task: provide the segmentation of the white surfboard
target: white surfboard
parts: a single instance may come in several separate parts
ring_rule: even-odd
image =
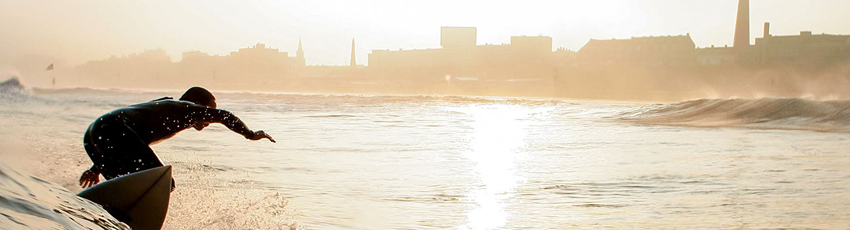
[[[116,178],[99,184],[81,192],[77,195],[99,204],[114,217],[130,226],[134,230],[157,230],[161,229],[166,216],[170,195],[172,179],[171,174],[172,170],[171,166],[167,165],[138,172]]]

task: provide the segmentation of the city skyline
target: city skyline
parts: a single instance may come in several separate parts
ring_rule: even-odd
[[[357,61],[358,42],[352,37],[347,65],[325,65],[307,62],[314,54],[299,37],[295,55],[285,49],[258,42],[223,55],[204,50],[185,51],[178,60],[162,48],[89,61],[79,66],[51,71],[51,77],[44,77],[43,65],[54,61],[31,59],[17,63],[16,75],[43,85],[104,87],[159,88],[191,86],[201,83],[216,89],[292,91],[305,92],[417,93],[575,97],[621,99],[638,97],[669,100],[710,95],[736,95],[768,92],[773,95],[796,95],[800,93],[832,97],[845,88],[839,84],[822,85],[823,79],[839,80],[850,57],[850,35],[820,34],[805,30],[794,34],[776,34],[769,22],[764,22],[760,38],[750,31],[753,11],[749,0],[739,0],[735,8],[733,31],[734,45],[699,47],[691,33],[674,35],[666,34],[620,38],[591,39],[577,50],[556,47],[552,36],[509,35],[510,42],[494,44],[482,40],[478,27],[458,26],[440,26],[439,47],[420,48],[374,49],[367,53],[367,62]],[[729,85],[725,79],[735,79],[736,84]],[[743,89],[739,85],[751,85]]]
[[[460,4],[453,10],[442,10],[425,7],[411,14],[423,16],[420,20],[403,17],[411,24],[403,26],[392,26],[383,21],[398,14],[386,14],[393,9],[391,4],[373,9],[374,15],[360,16],[366,6],[351,7],[347,12],[343,10],[348,3],[331,7],[316,3],[295,4],[284,2],[257,2],[234,5],[233,16],[239,16],[240,12],[255,9],[258,15],[223,24],[216,24],[217,17],[203,25],[203,13],[221,12],[214,7],[236,3],[216,3],[199,7],[184,3],[177,7],[160,1],[150,5],[165,7],[158,18],[151,7],[122,6],[118,8],[138,8],[133,12],[123,12],[138,23],[145,23],[143,27],[133,27],[133,32],[121,31],[122,27],[133,24],[117,19],[113,22],[100,22],[86,16],[71,18],[65,22],[48,22],[33,18],[57,12],[62,4],[36,9],[40,4],[12,1],[4,3],[4,9],[25,9],[32,17],[11,12],[2,17],[14,17],[18,20],[3,20],[2,27],[4,44],[17,44],[0,56],[0,63],[8,63],[19,57],[32,54],[56,58],[60,62],[71,65],[158,48],[165,50],[174,61],[179,61],[184,51],[201,50],[214,55],[225,55],[230,51],[260,42],[294,55],[300,37],[303,41],[307,65],[347,65],[350,61],[350,39],[357,39],[356,62],[368,65],[367,56],[373,50],[422,49],[439,48],[439,26],[473,26],[478,28],[478,45],[509,43],[510,36],[537,35],[553,37],[553,48],[579,49],[591,39],[604,39],[683,34],[690,33],[697,47],[732,45],[737,1],[731,0],[708,4],[696,1],[633,1],[611,1],[588,3],[582,6],[600,14],[584,13],[546,14],[528,17],[523,12],[535,11],[527,6],[517,6],[515,10],[505,10],[507,3],[499,2],[490,5]],[[804,30],[816,33],[850,34],[850,26],[842,23],[847,16],[836,12],[848,3],[838,1],[828,4],[785,1],[751,1],[750,35],[761,34],[761,23],[769,21],[773,24],[772,33],[779,35],[792,35]],[[184,36],[181,40],[162,35],[192,22],[202,22],[193,29],[182,28],[186,32],[199,32],[194,36]],[[85,11],[77,8],[96,6],[103,3],[83,2],[63,8],[70,14],[77,12],[103,16],[115,13]],[[77,37],[66,35],[75,30],[102,30],[100,36],[88,35]],[[325,28],[315,26],[323,20],[335,21],[340,19],[320,19],[322,14],[334,14],[348,20],[324,23]],[[194,20],[174,20],[174,14],[196,15]],[[241,28],[241,33],[221,37],[229,28]],[[500,23],[484,20],[495,17],[490,14],[504,14]],[[570,9],[576,9],[576,2],[555,4]],[[449,13],[443,17],[421,15],[431,12]],[[85,48],[101,42],[103,49],[91,50]],[[170,20],[177,21],[177,25],[157,27]],[[466,18],[452,15],[470,9]],[[282,14],[297,20],[281,21]],[[79,27],[88,23],[97,23],[72,30],[66,27]],[[63,37],[59,41],[49,39],[55,36]],[[535,9],[554,13],[553,9]],[[363,23],[359,26],[352,26],[348,23]],[[756,36],[751,36],[750,43],[754,43]],[[303,15],[307,11],[317,15]],[[706,21],[708,15],[716,17]],[[577,17],[582,20],[568,20]]]

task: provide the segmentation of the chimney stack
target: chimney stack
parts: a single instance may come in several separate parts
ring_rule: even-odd
[[[750,29],[749,22],[750,24],[749,15],[749,0],[739,0],[738,12],[737,17],[736,27],[734,40],[733,47],[738,48],[747,48],[750,44]]]
[[[763,37],[765,38],[770,37],[770,24],[769,22],[765,22],[764,25],[764,33]]]

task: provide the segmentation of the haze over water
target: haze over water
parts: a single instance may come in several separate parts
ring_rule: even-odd
[[[756,128],[736,123],[725,128],[704,128],[639,124],[628,119],[653,113],[651,109],[682,106],[590,101],[428,96],[364,96],[234,93],[217,92],[219,107],[235,113],[253,129],[263,129],[279,140],[277,144],[248,141],[215,124],[202,132],[188,130],[153,148],[166,164],[174,165],[177,185],[164,229],[233,228],[370,229],[670,229],[847,229],[850,219],[850,156],[844,147],[850,143],[847,133]],[[77,89],[5,93],[0,108],[5,156],[18,156],[28,172],[78,192],[77,177],[90,164],[80,144],[82,130],[99,115],[121,106],[180,92],[109,91]]]
[[[92,164],[81,144],[86,127],[105,112],[167,96],[178,98],[188,87],[201,86],[216,94],[218,106],[240,117],[253,131],[264,130],[278,141],[248,141],[217,123],[200,133],[190,129],[152,147],[163,162],[172,166],[177,188],[172,194],[164,229],[454,229],[462,230],[545,229],[850,229],[850,90],[850,13],[850,1],[733,0],[461,1],[265,1],[153,1],[137,2],[91,1],[51,2],[4,0],[0,2],[0,104],[0,229],[128,229],[96,204],[77,196],[80,174]],[[170,130],[205,124],[179,124],[169,115],[149,129]]]

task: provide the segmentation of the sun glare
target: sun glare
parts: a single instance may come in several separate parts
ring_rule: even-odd
[[[510,215],[505,210],[505,200],[511,197],[515,188],[522,182],[523,178],[516,174],[516,160],[523,154],[522,149],[526,144],[525,140],[527,125],[524,120],[530,115],[530,109],[518,105],[499,104],[495,105],[475,105],[468,107],[464,112],[471,117],[469,125],[474,131],[470,134],[469,150],[463,155],[474,164],[472,173],[478,176],[482,186],[468,194],[468,198],[475,202],[477,207],[468,212],[468,222],[458,229],[494,229],[505,225]]]

